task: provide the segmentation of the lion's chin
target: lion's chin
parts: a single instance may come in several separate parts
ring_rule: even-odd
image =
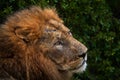
[[[87,64],[86,60],[87,62],[87,54],[82,62],[82,64],[79,64],[76,68],[72,69],[72,71],[70,72],[76,73],[80,73],[86,70]]]
[[[71,71],[74,73],[78,73],[82,72],[86,70],[87,64],[85,60],[82,65],[79,66],[73,70]]]

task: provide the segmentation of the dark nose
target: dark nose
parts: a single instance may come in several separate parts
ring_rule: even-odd
[[[86,53],[83,53],[78,55],[79,58],[83,58],[84,59],[86,55]]]

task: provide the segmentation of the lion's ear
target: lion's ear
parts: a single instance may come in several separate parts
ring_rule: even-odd
[[[15,32],[16,36],[23,40],[23,41],[28,42],[29,40],[29,36],[32,34],[30,29],[24,28],[16,28]]]

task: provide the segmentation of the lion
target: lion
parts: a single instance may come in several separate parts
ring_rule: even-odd
[[[37,6],[34,6],[27,8],[17,12],[8,17],[6,21],[2,24],[0,26],[0,75],[0,79],[15,80],[71,80],[72,75],[75,73],[81,72],[85,71],[87,65],[86,60],[87,62],[87,47],[73,37],[71,32],[70,31],[64,24],[63,20],[59,17],[57,12],[56,9],[52,8],[41,8]]]

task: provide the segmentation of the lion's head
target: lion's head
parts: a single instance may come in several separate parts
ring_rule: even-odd
[[[0,67],[8,74],[14,78],[20,80],[65,80],[70,79],[70,75],[73,73],[81,72],[85,70],[86,66],[87,54],[86,55],[87,48],[80,42],[75,39],[70,31],[63,23],[63,22],[58,16],[55,10],[47,8],[48,9],[43,9],[34,6],[34,7],[29,8],[16,13],[8,18],[8,20],[4,23],[6,24],[1,25],[0,32],[0,62],[1,66]]]

